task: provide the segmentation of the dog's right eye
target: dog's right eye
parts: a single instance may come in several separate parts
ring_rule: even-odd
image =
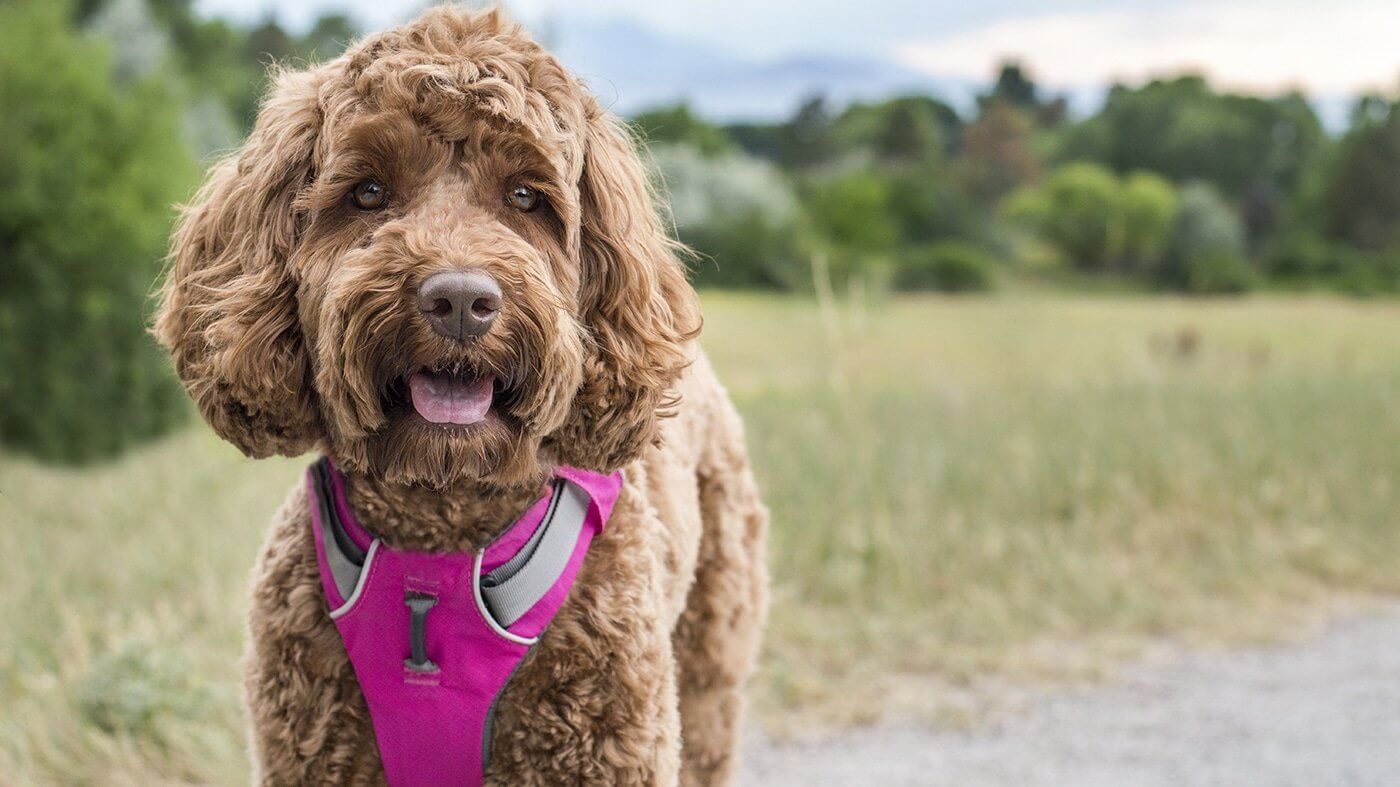
[[[365,180],[356,185],[352,193],[353,202],[360,210],[376,210],[384,206],[387,199],[387,191],[381,184],[373,180]]]

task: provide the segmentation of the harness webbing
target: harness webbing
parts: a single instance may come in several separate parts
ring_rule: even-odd
[[[586,493],[575,484],[561,479],[556,483],[550,510],[525,547],[512,559],[484,576],[481,583],[481,593],[490,612],[501,626],[509,627],[535,606],[559,579],[573,553],[586,517],[588,501]]]
[[[328,565],[338,589],[343,597],[348,597],[352,592],[365,562],[366,552],[350,538],[338,511],[328,458],[323,457],[312,465],[311,472],[315,492],[314,501],[320,514],[319,519],[327,545],[325,552]]]
[[[481,595],[492,616],[501,627],[508,628],[530,610],[558,581],[574,551],[587,514],[588,498],[584,490],[564,479],[556,479],[552,486],[550,507],[531,537],[511,559],[483,576],[481,580]],[[364,566],[366,554],[350,537],[335,504],[328,460],[323,457],[312,468],[321,523],[328,533],[326,556],[337,587],[345,598],[350,595]]]

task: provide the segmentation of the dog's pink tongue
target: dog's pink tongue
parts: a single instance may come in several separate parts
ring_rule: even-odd
[[[410,378],[409,385],[413,407],[428,422],[443,424],[470,425],[482,421],[486,416],[492,403],[494,378],[490,374],[470,379],[439,373],[417,372]]]

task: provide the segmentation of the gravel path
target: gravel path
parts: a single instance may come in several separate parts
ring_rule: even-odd
[[[1060,689],[1028,702],[1022,710],[970,731],[941,731],[907,725],[860,730],[826,739],[776,744],[755,738],[748,747],[742,784],[769,787],[798,785],[1174,785],[1400,785],[1400,606],[1338,622],[1304,642],[1229,652],[1188,654],[1161,664],[1131,666],[1107,684]]]

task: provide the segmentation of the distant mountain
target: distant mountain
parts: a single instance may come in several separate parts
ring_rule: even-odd
[[[704,116],[724,121],[770,120],[788,117],[804,99],[820,93],[839,106],[856,100],[875,100],[913,92],[933,95],[964,111],[973,105],[975,94],[985,86],[969,79],[931,77],[879,58],[806,54],[766,60],[752,59],[706,43],[662,33],[629,20],[558,17],[537,29],[563,62],[587,80],[592,88],[620,114],[684,100]]]
[[[624,115],[684,100],[703,116],[722,122],[778,120],[788,118],[802,101],[821,93],[838,108],[854,101],[870,101],[908,94],[927,94],[943,100],[967,116],[975,112],[976,95],[986,90],[991,82],[950,76],[929,76],[883,58],[809,53],[765,59],[751,58],[710,43],[658,31],[630,19],[564,15],[535,26],[535,32],[617,112]],[[1107,92],[1104,86],[1084,85],[1046,91],[1066,97],[1072,116],[1084,117],[1100,109]],[[1334,133],[1345,131],[1352,96],[1325,95],[1314,97],[1313,104],[1325,128]]]

